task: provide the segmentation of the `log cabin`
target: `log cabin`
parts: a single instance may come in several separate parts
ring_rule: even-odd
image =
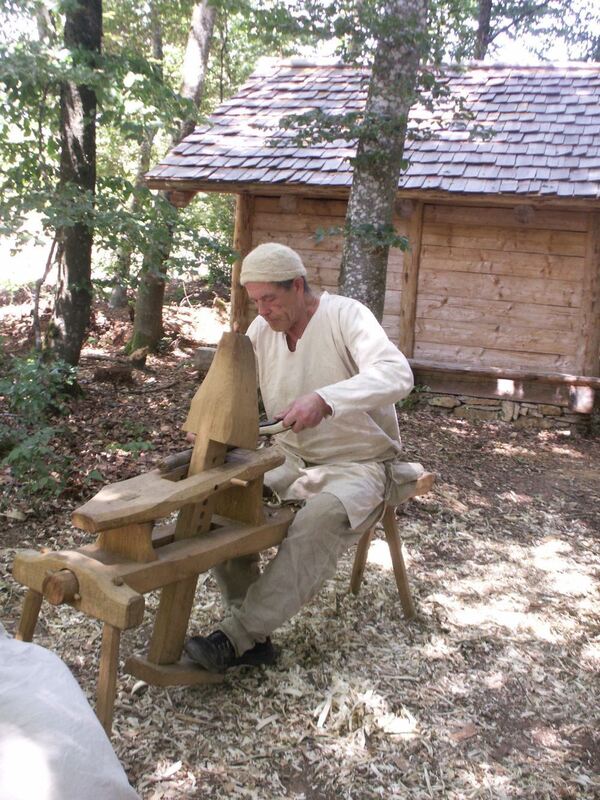
[[[394,222],[397,232],[408,237],[408,250],[390,250],[382,325],[410,360],[420,388],[429,401],[458,416],[511,419],[524,424],[543,424],[549,417],[566,426],[580,414],[591,414],[600,384],[600,63],[518,66],[474,63],[466,67],[446,69],[440,80],[447,90],[432,106],[420,101],[412,108],[405,154],[409,165],[399,179]],[[342,235],[323,235],[343,225],[352,178],[353,143],[342,139],[300,143],[282,119],[316,110],[335,115],[363,108],[369,79],[368,70],[338,63],[264,59],[236,95],[225,102],[145,176],[147,186],[168,192],[174,204],[187,204],[197,192],[225,192],[237,195],[235,246],[241,257],[261,242],[280,241],[300,252],[314,286],[336,292],[341,257]],[[239,261],[232,273],[232,316],[244,329],[251,313],[239,279]],[[458,101],[467,113],[455,114]]]

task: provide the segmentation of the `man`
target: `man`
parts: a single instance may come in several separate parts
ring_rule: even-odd
[[[306,281],[306,270],[298,254],[283,244],[270,243],[258,246],[243,260],[240,280],[259,313],[247,331],[256,355],[259,385],[267,417],[282,420],[287,430],[276,440],[286,457],[286,463],[265,475],[265,483],[284,500],[304,501],[276,555],[260,576],[256,557],[235,559],[215,570],[229,613],[209,637],[193,636],[184,647],[189,657],[210,671],[221,672],[232,666],[266,664],[276,660],[270,634],[299,611],[334,573],[339,556],[378,520],[384,508],[388,467],[400,453],[400,439],[394,403],[407,396],[413,388],[413,376],[407,360],[391,342],[371,312],[359,302],[341,296],[313,293]]]

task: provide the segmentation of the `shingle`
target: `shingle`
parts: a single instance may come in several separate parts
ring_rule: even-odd
[[[463,72],[449,70],[443,81],[457,96],[461,95],[474,116],[474,120],[452,120],[452,105],[446,97],[438,101],[439,114],[433,120],[425,109],[413,108],[409,125],[415,136],[405,145],[410,164],[407,174],[401,177],[400,185],[412,188],[441,188],[448,191],[536,192],[593,197],[600,195],[600,102],[600,69],[594,66],[540,67],[518,68],[488,65]],[[229,181],[283,182],[349,186],[352,169],[345,159],[354,153],[354,144],[339,140],[301,148],[290,144],[296,132],[277,128],[280,117],[318,108],[327,113],[360,109],[365,100],[368,74],[363,68],[300,66],[272,63],[260,67],[235,96],[221,105],[209,120],[177,146],[148,174],[155,178],[204,179],[210,176],[210,182]],[[489,128],[491,140],[470,137],[474,124]],[[422,138],[429,126],[437,131],[435,139]],[[439,122],[444,115],[451,124],[443,129]],[[267,146],[272,138],[279,143],[277,147]]]

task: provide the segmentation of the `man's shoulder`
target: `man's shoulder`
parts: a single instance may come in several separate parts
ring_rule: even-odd
[[[269,326],[263,318],[258,314],[252,321],[248,327],[246,333],[251,339],[255,338],[259,335],[266,330],[270,330]]]
[[[332,294],[324,293],[325,305],[326,312],[330,320],[335,320],[336,324],[340,325],[344,328],[348,326],[353,328],[357,325],[363,326],[378,322],[366,305],[356,299],[337,294]]]
[[[333,312],[342,312],[348,310],[358,311],[364,309],[366,310],[366,306],[356,299],[338,294],[331,294],[325,291],[321,296],[321,300],[324,304],[327,310]]]

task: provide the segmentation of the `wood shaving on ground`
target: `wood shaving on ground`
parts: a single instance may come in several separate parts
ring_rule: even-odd
[[[600,540],[600,451],[597,438],[553,432],[517,431],[503,423],[469,423],[418,410],[400,413],[407,460],[419,460],[439,476],[434,491],[398,510],[418,618],[409,624],[403,617],[385,541],[374,539],[359,596],[348,593],[353,552],[343,557],[336,575],[307,607],[273,636],[281,655],[276,667],[234,671],[218,686],[166,689],[150,687],[120,671],[112,741],[132,784],[144,800],[215,798],[321,800],[516,798],[531,800],[600,798],[600,705],[598,701],[600,658]],[[2,519],[1,622],[14,633],[24,592],[9,575],[16,547],[72,548],[90,540],[70,526],[67,503],[40,519],[6,514]],[[34,640],[61,655],[93,703],[101,632],[100,624],[63,607],[44,605]],[[210,576],[198,590],[191,625],[192,633],[211,631],[221,614],[218,590]],[[122,636],[121,658],[146,649],[158,597],[149,595],[144,625]],[[153,424],[161,426],[160,406]]]

